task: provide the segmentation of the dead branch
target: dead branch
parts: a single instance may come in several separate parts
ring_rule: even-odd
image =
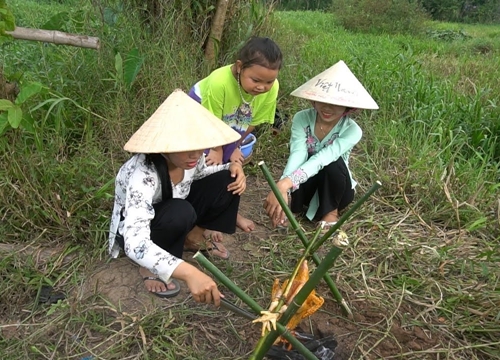
[[[72,34],[59,31],[51,30],[35,29],[19,27],[16,27],[14,31],[9,32],[7,31],[6,33],[17,39],[38,41],[52,43],[59,45],[67,45],[79,47],[88,48],[99,50],[100,46],[100,38],[83,35]]]

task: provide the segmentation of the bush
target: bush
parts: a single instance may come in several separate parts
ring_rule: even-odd
[[[500,20],[500,5],[498,4],[498,0],[420,0],[423,7],[431,16],[435,20],[472,23],[476,22],[481,23],[498,23]]]
[[[417,2],[413,2],[406,0],[336,0],[333,5],[333,11],[340,22],[346,29],[360,32],[379,33],[409,33],[414,34],[422,31],[428,18],[426,14]]]
[[[281,0],[279,2],[278,9],[281,10],[329,10],[332,4],[332,0]]]

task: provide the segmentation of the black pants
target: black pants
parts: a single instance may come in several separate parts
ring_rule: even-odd
[[[186,235],[197,225],[202,228],[229,233],[234,233],[236,229],[236,220],[240,198],[240,196],[227,191],[227,186],[234,181],[229,171],[225,170],[213,174],[192,183],[189,195],[186,199],[169,199],[153,205],[156,214],[150,224],[151,230],[151,239],[154,243],[173,255],[180,258],[182,254]],[[124,248],[124,238],[119,232],[116,236],[116,240],[122,249]]]
[[[318,172],[319,173],[310,178],[291,194],[291,210],[295,213],[302,213],[308,206],[314,194],[318,191],[319,199],[319,206],[314,219],[320,219],[328,213],[336,209],[339,211],[343,209],[353,201],[354,195],[348,169],[343,159],[340,156],[337,161],[331,163]]]

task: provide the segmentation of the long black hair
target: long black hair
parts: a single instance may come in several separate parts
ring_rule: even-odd
[[[241,64],[242,69],[248,68],[254,65],[259,65],[272,70],[281,70],[283,56],[279,47],[272,39],[265,37],[251,37],[238,52],[236,60],[241,61],[242,65]]]
[[[161,154],[157,153],[152,153],[150,154],[146,154],[146,164],[150,166],[153,165],[156,169],[159,178],[161,183],[161,194],[162,202],[173,197],[171,182],[168,170],[167,162],[165,158]]]

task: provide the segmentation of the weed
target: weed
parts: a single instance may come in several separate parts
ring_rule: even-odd
[[[465,40],[466,39],[471,38],[471,36],[467,34],[462,30],[429,30],[428,29],[427,34],[430,38],[439,39],[445,41]]]

